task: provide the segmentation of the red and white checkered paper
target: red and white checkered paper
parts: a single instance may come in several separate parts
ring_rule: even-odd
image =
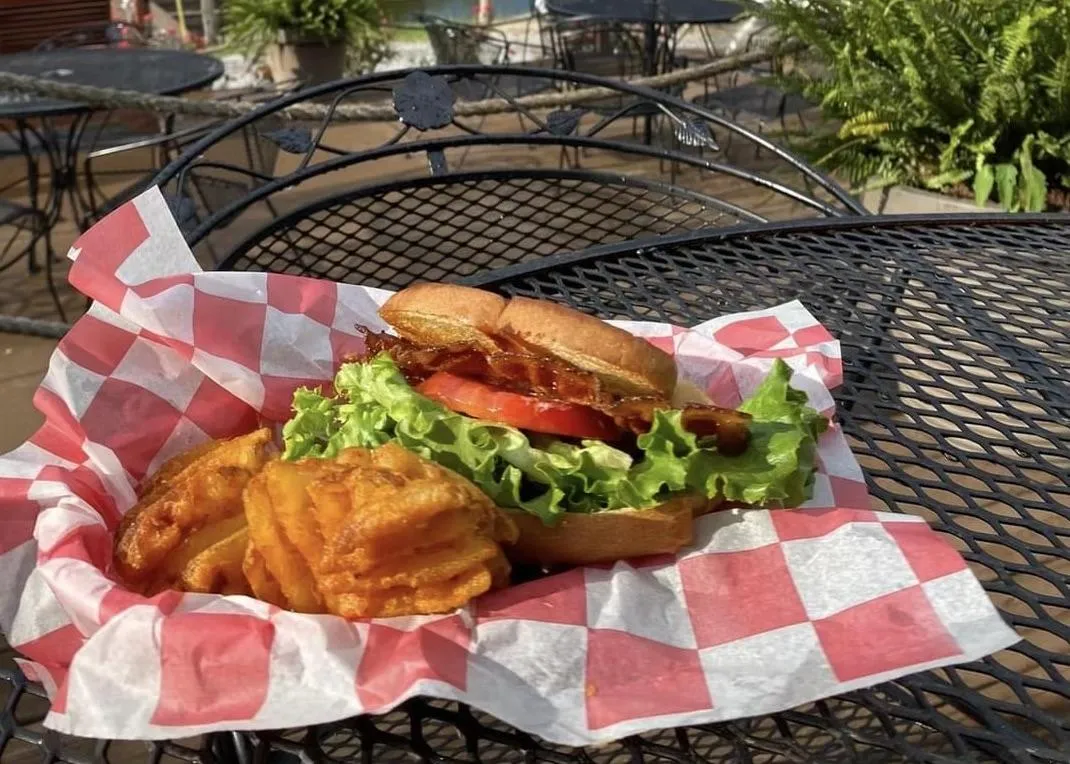
[[[171,738],[216,730],[291,727],[388,709],[416,694],[461,700],[552,742],[581,746],[655,728],[762,714],[928,668],[977,658],[1017,641],[957,553],[918,518],[872,512],[859,466],[835,426],[821,440],[816,493],[806,510],[723,512],[699,520],[695,546],[674,557],[579,569],[488,595],[453,615],[358,622],[286,612],[250,598],[168,593],[148,599],[125,590],[108,574],[115,523],[134,502],[136,484],[169,458],[206,439],[246,433],[261,420],[284,420],[295,385],[328,382],[344,352],[360,348],[355,324],[381,328],[375,312],[388,292],[279,275],[200,272],[156,189],[122,207],[84,235],[72,250],[71,283],[97,301],[59,345],[35,400],[47,422],[27,443],[0,459],[0,581],[0,626],[23,655],[26,674],[44,683],[53,701],[46,725],[76,735],[113,738]],[[722,404],[735,405],[754,388],[776,356],[787,360],[814,407],[834,413],[830,389],[842,379],[838,344],[797,301],[769,309],[714,319],[692,329],[649,323],[621,324],[675,355],[682,372]]]

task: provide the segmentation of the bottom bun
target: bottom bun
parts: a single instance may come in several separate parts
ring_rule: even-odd
[[[517,511],[508,512],[520,530],[516,544],[506,548],[507,555],[514,562],[548,566],[594,564],[659,554],[673,553],[692,542],[693,536],[692,526],[693,518],[710,511],[715,502],[700,496],[684,496],[651,508],[617,510],[591,514],[566,514],[556,526],[547,526],[535,515]]]

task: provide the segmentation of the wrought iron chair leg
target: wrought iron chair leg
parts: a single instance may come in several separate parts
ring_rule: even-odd
[[[51,237],[50,232],[46,234],[48,243],[45,261],[45,273],[47,286],[53,302],[61,321],[65,323],[67,322],[66,314],[55,282],[53,269],[54,267],[54,251],[51,242]]]
[[[27,133],[30,129],[28,124],[20,119],[16,124],[19,147],[26,161],[28,194],[31,208],[35,216],[39,216],[44,223],[44,212],[39,205],[39,174],[40,168],[39,164],[32,154]],[[28,270],[30,274],[37,274],[40,268],[36,256],[36,245],[30,248],[28,259]],[[47,230],[47,222],[43,227]]]
[[[785,91],[781,96],[777,111],[781,124],[782,132],[786,134],[788,130],[786,122],[786,112],[788,95]]]
[[[670,184],[675,186],[679,168],[679,164],[674,154],[680,149],[681,145],[679,138],[674,130],[670,126],[669,129],[674,155],[670,162]]]
[[[104,201],[104,194],[97,184],[96,178],[93,171],[91,158],[87,157],[83,164],[82,170],[86,188],[87,198],[87,209],[85,218],[83,221],[83,229],[87,227],[84,223],[88,222],[97,218],[99,210]]]
[[[207,749],[211,754],[211,758],[220,764],[248,764],[249,757],[245,749],[243,733],[235,732],[231,733],[223,732],[218,732],[210,734],[207,744]]]

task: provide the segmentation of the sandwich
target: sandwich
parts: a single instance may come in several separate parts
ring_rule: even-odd
[[[371,448],[393,442],[466,477],[514,519],[520,536],[507,553],[513,561],[550,567],[604,562],[674,552],[692,542],[694,517],[722,507],[790,508],[805,502],[813,490],[817,439],[828,422],[808,405],[805,393],[790,387],[791,368],[778,359],[754,394],[735,410],[714,406],[695,386],[680,380],[673,358],[647,341],[593,317],[553,302],[516,297],[509,299],[481,290],[445,284],[420,284],[395,293],[380,309],[379,315],[394,331],[390,334],[364,329],[365,350],[340,365],[331,391],[302,388],[294,393],[293,416],[283,427],[284,459],[331,458],[350,446]]]

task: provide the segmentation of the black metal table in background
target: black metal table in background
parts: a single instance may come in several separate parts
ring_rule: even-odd
[[[691,24],[717,24],[730,22],[742,13],[744,8],[741,4],[727,0],[548,0],[546,7],[548,13],[560,16],[581,18],[586,21],[641,26],[643,30],[642,63],[642,75],[650,76],[673,69],[675,63],[676,35],[683,26]],[[650,144],[652,137],[652,121],[649,115],[645,117],[645,141]]]
[[[64,195],[69,199],[76,222],[80,222],[83,204],[76,191],[78,152],[93,110],[83,104],[0,91],[0,123],[8,122],[14,125],[14,148],[26,158],[28,172],[27,180],[31,208],[43,221],[49,286],[55,300],[55,290],[50,273],[53,252],[49,231],[60,215]],[[60,49],[0,56],[0,71],[55,80],[67,83],[133,91],[159,95],[177,95],[203,87],[223,75],[223,64],[213,57],[184,51],[141,48],[109,49]],[[42,199],[37,174],[40,157],[47,163],[50,179],[48,198]]]
[[[643,25],[644,33],[644,74],[650,76],[658,73],[658,41],[664,37],[670,51],[675,47],[671,44],[677,29],[688,24],[705,24],[728,23],[741,14],[744,9],[741,4],[727,0],[547,0],[547,11],[552,14],[625,24]],[[671,52],[666,58],[667,66],[672,64]]]
[[[548,12],[557,14],[611,19],[626,23],[646,23],[650,22],[666,24],[710,23],[726,23],[739,15],[744,9],[741,3],[728,0],[547,0],[546,6]]]
[[[951,668],[930,671],[766,717],[662,731],[583,751],[547,745],[453,702],[413,700],[391,714],[281,732],[216,734],[199,740],[150,744],[75,740],[41,734],[30,725],[44,713],[40,690],[0,671],[0,757],[11,736],[41,761],[167,764],[174,762],[357,762],[419,760],[431,762],[599,762],[761,762],[770,764],[1003,762],[1019,764],[1070,761],[1070,586],[1070,216],[975,216],[917,218],[844,218],[696,232],[639,243],[624,243],[522,263],[466,279],[497,291],[559,300],[605,318],[652,319],[690,325],[713,316],[799,299],[842,341],[845,383],[835,392],[840,420],[866,473],[876,509],[920,514],[960,549],[1007,620],[1024,640],[997,655]]]

